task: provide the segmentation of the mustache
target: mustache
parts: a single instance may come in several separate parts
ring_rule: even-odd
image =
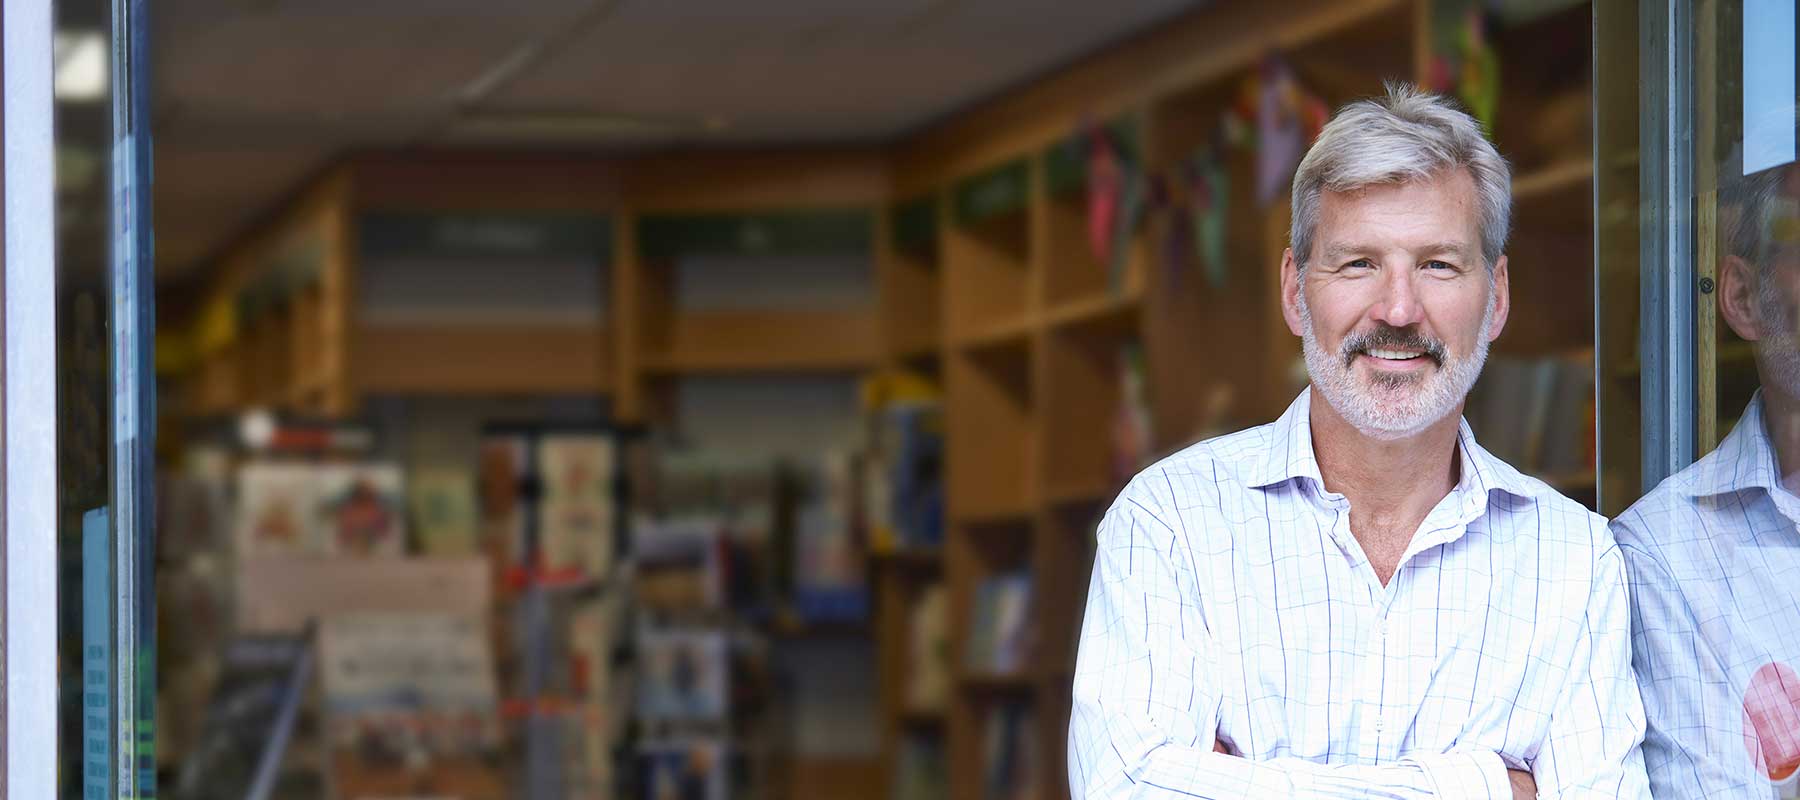
[[[1341,348],[1345,368],[1351,367],[1356,356],[1365,354],[1372,349],[1400,349],[1420,352],[1432,360],[1435,365],[1442,367],[1447,353],[1445,345],[1440,341],[1427,336],[1412,328],[1398,328],[1381,324],[1376,329],[1352,335],[1346,339]]]

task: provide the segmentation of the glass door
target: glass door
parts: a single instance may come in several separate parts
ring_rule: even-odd
[[[145,0],[66,0],[55,4],[53,33],[55,294],[56,573],[58,707],[57,796],[65,798],[148,798],[156,795],[155,720],[154,483],[153,258],[150,222],[150,147]]]
[[[1653,0],[1596,4],[1597,187],[1602,511],[1609,515],[1631,580],[1634,665],[1648,720],[1643,754],[1656,796],[1800,798],[1800,612],[1800,302],[1800,166],[1797,162],[1796,19],[1794,0]]]

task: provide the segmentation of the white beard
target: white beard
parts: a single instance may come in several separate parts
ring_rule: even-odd
[[[1299,296],[1299,311],[1302,323],[1303,352],[1311,383],[1339,415],[1363,434],[1378,440],[1395,440],[1417,434],[1452,413],[1472,388],[1483,369],[1491,344],[1487,335],[1498,300],[1491,291],[1474,352],[1462,359],[1446,351],[1443,363],[1435,370],[1417,378],[1407,379],[1390,386],[1376,385],[1358,376],[1347,362],[1347,352],[1327,353],[1317,340],[1303,290]]]
[[[1786,305],[1770,281],[1764,280],[1758,286],[1757,299],[1762,320],[1760,340],[1756,344],[1764,379],[1791,397],[1800,397],[1800,330],[1796,330],[1795,310]]]

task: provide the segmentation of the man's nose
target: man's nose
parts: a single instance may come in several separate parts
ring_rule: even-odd
[[[1414,275],[1411,269],[1391,267],[1382,271],[1381,294],[1375,306],[1374,320],[1396,328],[1403,328],[1423,321],[1423,311],[1414,282]]]

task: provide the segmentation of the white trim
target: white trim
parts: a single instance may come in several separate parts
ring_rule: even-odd
[[[4,361],[0,361],[4,473],[4,652],[6,797],[49,798],[57,794],[57,621],[56,348],[53,117],[53,10],[49,0],[8,0],[0,5],[0,57],[3,61],[3,112],[0,123],[4,162],[4,284],[0,291],[4,312]]]

